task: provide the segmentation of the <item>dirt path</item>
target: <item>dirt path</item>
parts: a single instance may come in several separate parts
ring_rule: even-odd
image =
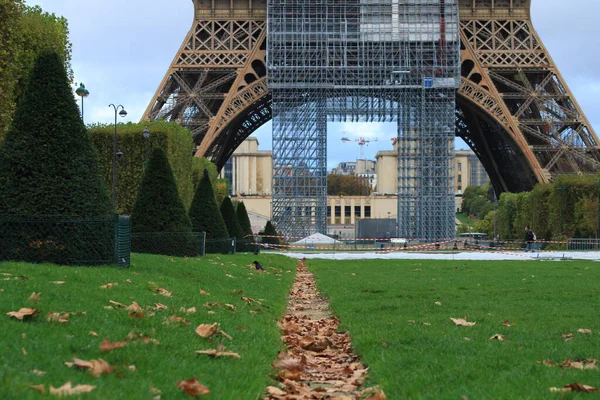
[[[279,372],[280,388],[268,387],[264,399],[269,400],[302,400],[315,399],[348,400],[360,399],[371,400],[385,400],[385,395],[377,388],[360,389],[368,371],[353,353],[349,335],[345,332],[338,332],[339,320],[330,314],[328,301],[319,295],[312,273],[307,270],[304,260],[300,260],[295,279],[289,298],[287,312],[279,323],[283,334],[282,339],[286,345],[286,350],[281,352],[274,366]]]

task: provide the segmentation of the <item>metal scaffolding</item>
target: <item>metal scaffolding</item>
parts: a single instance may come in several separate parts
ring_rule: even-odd
[[[302,235],[326,231],[326,121],[398,121],[399,159],[399,199],[398,203],[399,235],[412,238],[437,239],[454,236],[453,152],[455,91],[460,81],[458,7],[456,0],[267,0],[267,83],[273,97],[273,201],[272,218],[278,230],[287,235]]]

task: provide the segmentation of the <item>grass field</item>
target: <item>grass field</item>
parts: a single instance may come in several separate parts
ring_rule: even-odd
[[[14,263],[0,263],[0,349],[0,399],[37,399],[45,397],[32,389],[29,385],[45,384],[47,398],[50,385],[59,387],[66,383],[95,385],[96,389],[83,397],[91,399],[152,399],[151,387],[159,390],[163,399],[189,399],[175,383],[194,377],[211,390],[210,399],[258,399],[271,381],[272,363],[282,345],[276,322],[284,312],[297,261],[278,256],[264,255],[209,256],[200,260],[134,254],[130,269],[71,267]],[[73,356],[85,360],[102,358],[117,369],[110,374],[95,378],[86,372],[65,366],[64,361],[72,361]],[[122,342],[131,331],[157,340],[160,344],[144,343],[143,339],[131,341],[124,347],[105,352],[100,351],[99,345],[106,337],[111,342]],[[224,358],[211,359],[204,355],[197,356],[194,351],[214,348],[221,343],[230,351],[238,353],[242,359]],[[231,336],[232,340],[216,335],[209,339],[198,336],[195,332],[197,325],[219,322],[223,331]],[[135,301],[144,309],[142,318],[130,317],[128,311],[122,308],[108,309],[110,299],[128,306]],[[23,322],[4,314],[31,306],[41,312],[30,321]],[[70,315],[67,323],[49,322],[46,318],[48,312],[83,312],[87,314]],[[257,258],[267,269],[267,273],[257,274],[250,263]],[[190,324],[166,321],[172,314],[186,319]],[[32,292],[41,293],[39,303],[27,301]],[[153,311],[156,302],[168,306],[167,310]],[[170,297],[157,293],[159,287],[172,292]],[[180,312],[181,307],[197,309],[195,313]],[[115,286],[105,289],[100,286],[117,282]],[[128,369],[129,365],[135,365],[135,372]],[[34,370],[46,372],[37,376]],[[210,295],[200,294],[201,288]],[[250,298],[248,305],[242,296]],[[219,303],[209,307],[205,303]]]
[[[329,297],[334,313],[341,318],[342,329],[349,330],[356,350],[370,369],[371,383],[380,384],[390,399],[474,399],[520,399],[577,398],[591,395],[550,393],[549,388],[579,382],[600,388],[600,372],[596,370],[578,370],[542,365],[537,361],[550,360],[558,364],[567,359],[600,359],[600,341],[599,296],[600,267],[597,263],[584,261],[544,262],[501,262],[396,260],[392,261],[372,260],[343,261],[309,260],[309,269],[314,271],[320,291]],[[471,327],[456,326],[450,319],[466,317],[477,324]],[[495,334],[502,334],[505,341],[489,340]],[[567,342],[561,335],[572,333],[574,338]],[[578,333],[578,329],[591,329],[593,334]],[[506,319],[513,327],[502,326]]]

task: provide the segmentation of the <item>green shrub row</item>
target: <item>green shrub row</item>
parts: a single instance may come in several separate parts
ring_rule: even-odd
[[[559,239],[567,237],[593,238],[598,237],[600,232],[599,219],[600,207],[599,203],[600,183],[600,176],[592,175],[564,175],[557,177],[552,184],[537,184],[532,191],[519,193],[504,193],[500,196],[495,217],[496,225],[496,232],[501,239],[522,239],[525,235],[524,226],[529,225],[535,233],[538,240],[546,240]],[[474,228],[493,236],[493,228],[494,212],[490,212],[484,220],[479,222]]]
[[[146,121],[138,123],[117,124],[117,150],[125,154],[117,163],[117,211],[121,214],[131,215],[132,210],[143,175],[146,153],[149,157],[154,148],[162,148],[166,153],[171,167],[176,180],[179,194],[187,209],[190,205],[194,191],[192,176],[194,172],[194,157],[191,157],[194,146],[191,134],[187,129],[176,124],[163,121]],[[89,127],[88,131],[97,150],[100,164],[106,186],[112,194],[114,124],[97,124]],[[150,133],[149,139],[145,139],[142,134],[144,129],[148,129]]]

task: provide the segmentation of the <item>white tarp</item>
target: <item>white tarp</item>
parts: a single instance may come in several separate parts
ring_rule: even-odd
[[[327,236],[320,233],[316,233],[295,242],[295,244],[313,244],[317,245],[324,244],[341,244],[344,242],[339,241]]]

